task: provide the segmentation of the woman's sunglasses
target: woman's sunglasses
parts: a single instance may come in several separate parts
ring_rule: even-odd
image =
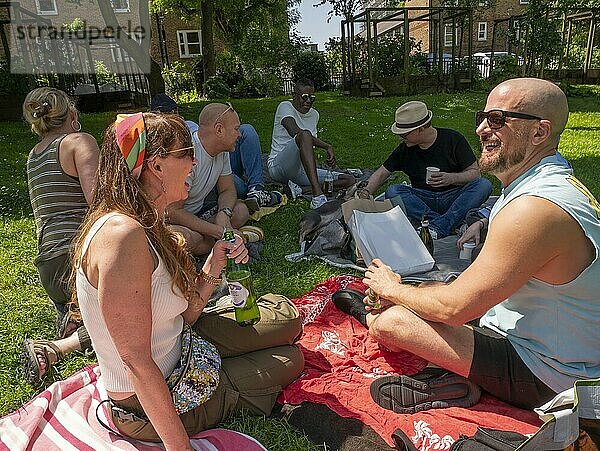
[[[170,154],[171,154],[176,158],[182,158],[189,157],[193,159],[195,156],[195,151],[193,146],[189,146],[191,147],[186,147],[177,149],[169,150],[164,150],[166,151],[160,153],[160,157],[165,157]]]
[[[495,109],[486,112],[482,111],[477,111],[475,120],[477,128],[486,118],[488,123],[489,128],[493,130],[501,129],[506,123],[506,117],[530,120],[542,120],[542,118],[540,117],[528,114]]]

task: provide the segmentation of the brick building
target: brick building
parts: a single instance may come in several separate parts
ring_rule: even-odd
[[[508,18],[522,14],[530,0],[485,0],[477,3],[473,18],[473,52],[490,52],[492,48],[492,32],[495,20]],[[431,22],[424,20],[411,22],[410,27],[410,36],[422,42],[422,51],[429,52],[435,47],[432,43],[437,39],[437,28]],[[430,7],[457,7],[460,3],[456,0],[410,0],[405,3],[407,8]],[[507,21],[498,26],[503,30],[497,33],[494,45],[494,51],[508,51],[508,42],[506,38]],[[452,53],[453,25],[449,22],[443,25],[443,39],[444,53]],[[403,34],[401,21],[380,21],[377,26],[377,33],[382,34],[389,30],[395,30],[399,34]],[[378,8],[385,4],[380,0],[373,0],[366,2],[365,8]],[[454,44],[459,45],[460,33],[458,25],[454,30],[456,35]],[[379,19],[384,14],[373,10],[370,18]],[[412,11],[408,14],[411,19],[422,14],[417,11]],[[467,36],[463,36],[463,54],[465,53]],[[364,29],[359,35],[366,37]],[[390,10],[387,15],[393,12]]]
[[[23,9],[40,17],[46,27],[52,27],[60,31],[65,24],[70,25],[77,19],[78,25],[86,30],[91,39],[92,60],[102,60],[110,72],[127,72],[133,61],[128,55],[110,36],[110,32],[105,33],[107,27],[97,3],[83,3],[79,5],[75,2],[69,2],[62,0],[21,0],[20,5]],[[150,14],[148,25],[151,37],[150,52],[153,59],[162,65],[178,61],[189,62],[202,53],[200,26],[200,18],[193,16],[183,19],[174,14],[168,15]],[[141,23],[138,12],[139,0],[110,0],[118,22],[132,38],[139,42],[148,35]],[[5,53],[4,49],[0,49],[0,56]]]

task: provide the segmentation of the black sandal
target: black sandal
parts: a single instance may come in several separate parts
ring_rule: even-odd
[[[460,407],[466,408],[475,405],[479,400],[481,393],[480,387],[466,378],[441,368],[426,368],[421,372],[410,377],[405,375],[395,376],[386,376],[373,381],[370,388],[371,395],[374,401],[383,408],[402,414],[413,414],[418,412],[435,408]]]
[[[21,357],[21,361],[23,365],[24,377],[29,384],[36,384],[43,380],[49,372],[54,364],[63,358],[63,352],[53,343],[47,340],[41,340],[24,339]],[[40,363],[38,359],[38,355],[43,355],[46,362],[45,372],[41,375]],[[54,354],[55,359],[51,362],[50,353]]]

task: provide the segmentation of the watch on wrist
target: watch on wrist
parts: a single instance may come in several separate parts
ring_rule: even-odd
[[[219,210],[219,212],[223,212],[224,213],[230,218],[232,217],[233,213],[232,209],[228,207],[224,207]]]

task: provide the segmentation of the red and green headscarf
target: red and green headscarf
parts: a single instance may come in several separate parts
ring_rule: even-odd
[[[115,133],[118,146],[132,175],[137,179],[140,177],[142,167],[146,148],[146,130],[142,112],[131,114],[118,114],[115,123]]]

